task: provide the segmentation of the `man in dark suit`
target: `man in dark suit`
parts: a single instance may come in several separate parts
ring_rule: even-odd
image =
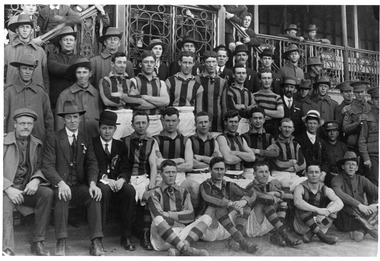
[[[224,78],[228,83],[230,79],[232,79],[233,74],[232,69],[228,68],[226,65],[229,60],[230,56],[232,60],[232,54],[230,50],[224,45],[220,45],[216,47],[215,46],[214,50],[217,54],[217,65],[218,63],[217,69],[217,73],[219,77]]]
[[[55,229],[57,244],[56,255],[62,256],[66,255],[66,248],[67,228],[69,205],[81,205],[87,207],[87,216],[91,241],[90,250],[90,254],[97,256],[104,255],[103,245],[101,241],[103,237],[101,219],[101,190],[96,186],[99,170],[93,148],[91,139],[78,130],[81,117],[86,111],[80,109],[70,101],[66,101],[62,110],[56,114],[62,118],[65,127],[55,133],[53,139],[48,139],[43,156],[43,162],[42,171],[51,184],[54,189],[55,203],[54,211]]]
[[[296,136],[301,133],[303,129],[302,127],[303,123],[301,119],[301,103],[295,99],[293,97],[296,91],[297,85],[298,87],[297,80],[297,79],[291,76],[287,76],[284,80],[281,85],[282,89],[282,93],[283,93],[281,97],[284,105],[284,118],[289,118],[293,121],[295,130],[294,131],[294,136]]]
[[[234,52],[236,65],[239,62],[244,64],[246,68],[247,74],[247,78],[245,82],[244,86],[253,93],[259,91],[260,87],[260,82],[256,71],[248,67],[248,63],[249,53],[248,47],[244,44],[240,45],[237,45]],[[232,84],[233,80],[232,78],[229,83]]]
[[[123,207],[119,208],[121,212],[120,219],[121,245],[127,250],[134,251],[135,247],[132,243],[131,239],[133,218],[135,211],[135,190],[132,185],[127,183],[129,182],[131,173],[127,173],[127,167],[126,165],[128,161],[126,153],[126,147],[122,141],[113,139],[113,136],[116,130],[117,120],[117,114],[111,111],[105,111],[101,113],[99,121],[99,128],[100,136],[92,138],[95,155],[98,162],[99,172],[99,179],[98,186],[101,190],[102,194],[102,228],[105,229],[109,208],[111,204],[111,198],[117,197],[117,202]]]

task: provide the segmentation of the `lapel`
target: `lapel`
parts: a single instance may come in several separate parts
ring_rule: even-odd
[[[114,139],[112,139],[112,143],[111,152],[110,151],[111,155],[111,159],[112,158],[116,155],[118,154],[118,149],[116,148],[117,144]]]
[[[67,134],[65,130],[65,128],[64,128],[59,131],[59,144],[64,155],[68,163],[70,163],[70,149],[71,149]]]
[[[86,147],[87,148],[88,146],[85,141],[83,134],[79,131],[78,130],[77,145],[77,152],[76,156],[77,160],[76,162],[78,163],[80,158],[84,156],[82,155],[86,155],[83,152],[84,149],[82,145],[80,144],[84,144]]]

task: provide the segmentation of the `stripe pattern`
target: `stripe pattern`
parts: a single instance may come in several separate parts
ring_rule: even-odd
[[[177,138],[172,139],[169,137],[161,133],[161,134],[157,135],[154,137],[157,141],[159,146],[159,149],[161,153],[163,158],[167,159],[180,158],[184,158],[186,141],[187,141],[187,137],[186,137],[179,133],[176,137]]]
[[[272,92],[268,93],[260,91],[259,91],[253,94],[253,96],[255,101],[257,105],[264,109],[271,110],[276,110],[278,106],[283,106],[283,102],[280,96]]]
[[[145,139],[140,139],[132,134],[128,136],[123,140],[127,148],[128,167],[128,171],[130,171],[131,175],[137,175],[150,174],[150,170],[149,157],[152,151],[154,143],[154,139],[150,137],[146,137]]]
[[[233,135],[227,132],[227,133],[222,134],[226,139],[227,143],[231,150],[232,151],[243,151],[243,139],[241,135]],[[243,161],[236,164],[226,164],[226,169],[229,170],[244,170],[244,163]]]
[[[185,106],[195,106],[193,107],[201,106],[201,104],[197,105],[196,103],[196,99],[198,95],[202,95],[203,91],[204,90],[202,86],[199,82],[195,81],[195,77],[192,77],[186,80],[182,78],[177,74],[167,78],[166,83],[169,93],[170,98],[170,102],[169,106],[174,106],[178,107]]]
[[[151,96],[158,97],[160,96],[161,86],[161,82],[159,78],[157,77],[153,77],[151,81],[142,74],[140,74],[133,79],[135,79],[137,84],[137,88],[139,91],[141,95],[147,95]],[[157,108],[155,109],[149,109],[145,111],[150,115],[158,115],[159,113],[159,109]]]
[[[214,152],[215,148],[215,139],[213,138],[208,138],[204,141],[196,135],[193,135],[189,137],[189,138],[191,142],[193,153],[197,155],[201,155],[211,157]]]

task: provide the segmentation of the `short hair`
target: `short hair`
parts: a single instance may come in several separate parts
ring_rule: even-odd
[[[265,166],[267,166],[270,172],[271,170],[270,165],[267,161],[263,160],[259,160],[261,161],[257,161],[253,166],[254,172],[257,172],[258,167]]]
[[[250,16],[252,18],[253,17],[252,13],[248,12],[249,13],[246,13],[245,17],[248,16]]]
[[[261,77],[262,73],[271,73],[271,74],[273,78],[273,73],[270,69],[266,68],[261,70],[260,70],[258,74],[259,79],[261,80]]]
[[[283,125],[281,124],[285,122],[289,122],[293,123],[293,127],[294,125],[293,121],[289,118],[285,118],[281,120],[280,125],[281,126]]]
[[[162,114],[162,120],[166,115],[168,116],[177,115],[178,119],[179,117],[179,113],[178,109],[177,109],[174,107],[167,107],[162,111],[161,116]]]
[[[210,169],[212,169],[214,165],[220,162],[223,162],[224,166],[226,164],[223,157],[218,157],[220,156],[212,158],[209,164]]]
[[[254,106],[249,112],[249,114],[248,114],[250,117],[251,118],[254,113],[262,113],[264,117],[266,116],[265,111],[264,109],[258,106]]]
[[[223,121],[226,121],[231,118],[238,117],[240,118],[239,113],[239,111],[237,110],[231,110],[227,111],[224,115],[223,119],[225,120]]]
[[[156,55],[152,52],[154,51],[149,50],[145,50],[141,53],[140,58],[140,62],[142,62],[142,60],[148,57],[152,56],[154,59],[155,61],[156,59]]]
[[[195,62],[195,54],[193,52],[187,51],[183,51],[180,53],[179,60],[180,61],[182,62],[182,58],[185,57],[192,57],[194,62]]]
[[[138,110],[134,112],[132,118],[131,122],[134,123],[134,120],[136,116],[145,116],[147,117],[147,121],[149,124],[149,117],[146,111],[140,110]]]
[[[216,52],[214,51],[206,51],[203,55],[203,61],[205,61],[209,58],[213,58],[217,59],[218,56]]]
[[[318,166],[318,167],[320,170],[321,172],[321,167],[319,163],[317,162],[313,162],[315,161],[311,162],[306,166],[306,172],[308,172],[309,168],[309,167],[314,166]]]
[[[246,69],[246,68],[243,63],[237,63],[233,68],[233,73],[235,74],[236,69],[238,68],[242,68]]]
[[[111,58],[111,61],[114,63],[116,60],[116,58],[121,57],[127,57],[126,53],[124,52],[117,52],[113,54]]]
[[[173,166],[177,168],[177,164],[172,160],[171,159],[167,159],[165,160],[161,163],[160,168],[161,172],[163,172],[164,168],[168,166]]]
[[[197,122],[197,118],[203,116],[207,116],[210,120],[210,118],[209,114],[205,111],[202,111],[198,112],[195,116],[195,122]]]

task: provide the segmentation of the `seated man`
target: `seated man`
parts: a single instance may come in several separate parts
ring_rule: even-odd
[[[44,243],[46,229],[49,223],[50,212],[53,201],[53,193],[51,189],[41,184],[47,181],[41,171],[42,149],[42,142],[31,134],[34,124],[38,117],[34,111],[26,108],[21,108],[14,111],[13,115],[15,131],[10,132],[4,137],[3,158],[3,236],[2,244],[3,255],[10,256],[15,255],[14,229],[13,222],[13,212],[15,208],[24,214],[30,214],[30,210],[26,207],[32,207],[35,213],[35,228],[31,248],[31,253],[41,256],[50,256],[49,251],[45,248]]]
[[[237,250],[240,248],[252,254],[258,250],[258,246],[246,240],[241,232],[237,228],[233,222],[234,217],[239,213],[247,218],[248,216],[244,208],[247,209],[247,206],[253,204],[256,199],[256,195],[254,191],[250,197],[247,192],[236,184],[225,180],[224,177],[226,170],[226,165],[222,157],[215,157],[210,162],[211,178],[203,182],[200,187],[201,197],[201,209],[200,213],[205,213],[212,217],[212,223],[205,232],[201,239],[205,241],[217,241],[226,239],[231,237],[230,246]]]
[[[294,223],[294,227],[295,231],[303,236],[303,241],[306,243],[310,243],[314,234],[323,242],[327,244],[334,244],[338,241],[338,237],[326,234],[328,229],[331,227],[333,219],[336,218],[336,213],[343,208],[343,203],[339,197],[335,194],[333,190],[329,188],[320,181],[321,171],[320,166],[316,163],[311,163],[306,169],[307,180],[303,182],[295,188],[294,195],[294,204],[296,208]]]
[[[289,188],[292,192],[296,186],[307,179],[304,177],[299,177],[296,173],[304,170],[306,165],[305,160],[302,153],[300,145],[294,140],[294,136],[292,134],[294,130],[293,123],[289,118],[286,118],[281,121],[280,126],[280,133],[279,137],[274,144],[270,145],[267,149],[268,152],[270,152],[267,157],[271,157],[273,166],[272,177],[280,181],[284,188]]]
[[[235,110],[231,110],[226,112],[224,116],[224,120],[226,131],[221,135],[217,137],[218,144],[221,152],[225,160],[226,166],[226,181],[233,182],[244,188],[248,185],[253,178],[253,173],[246,171],[244,165],[248,162],[255,162],[255,155],[251,149],[247,144],[246,140],[242,136],[237,133],[237,130],[240,118],[239,116],[239,112]]]
[[[120,203],[120,222],[121,242],[123,247],[127,250],[131,251],[135,250],[135,246],[132,243],[131,239],[133,218],[134,218],[135,195],[135,190],[132,185],[127,182],[130,178],[130,173],[127,173],[126,166],[128,162],[128,158],[126,156],[126,148],[123,142],[113,138],[116,128],[118,115],[116,113],[109,111],[105,111],[101,113],[99,121],[99,128],[100,136],[96,137],[92,139],[95,155],[99,166],[98,186],[102,192],[102,227],[104,232],[106,226],[107,218],[111,203],[111,198],[113,202]]]
[[[257,196],[257,200],[254,205],[248,219],[248,227],[244,229],[249,237],[253,237],[262,236],[266,234],[274,228],[275,232],[271,238],[271,242],[278,244],[281,246],[289,245],[291,246],[300,244],[300,241],[287,231],[284,224],[288,207],[286,200],[293,200],[293,194],[284,192],[280,182],[275,179],[269,180],[270,172],[268,163],[261,161],[254,165],[255,180],[247,186],[246,190],[254,190]]]
[[[168,254],[172,256],[184,255],[187,256],[207,256],[209,255],[207,250],[190,247],[190,245],[199,239],[203,234],[211,223],[211,218],[207,215],[203,215],[194,221],[194,211],[192,206],[189,191],[176,185],[176,181],[177,167],[175,162],[171,160],[164,160],[160,166],[161,172],[162,180],[158,187],[153,191],[152,195],[148,200],[149,206],[153,220],[151,230],[151,240],[153,247],[156,251],[162,251],[169,250]]]
[[[344,207],[342,211],[338,213],[338,217],[334,223],[338,230],[346,232],[350,231],[350,237],[356,241],[361,241],[366,233],[367,233],[377,240],[378,236],[378,208],[377,204],[378,196],[378,187],[363,176],[355,174],[358,169],[359,159],[353,151],[347,151],[342,159],[337,163],[340,165],[344,172],[337,176],[332,181],[332,188],[344,203]],[[368,199],[369,198],[376,200],[376,202],[369,202],[367,206],[364,193]]]

